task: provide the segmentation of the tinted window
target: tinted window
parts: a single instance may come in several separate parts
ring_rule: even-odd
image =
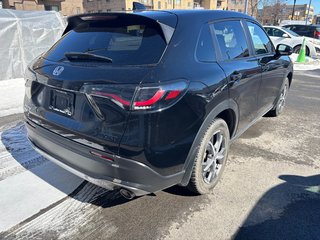
[[[300,35],[296,33],[289,29],[286,29],[287,32],[294,36],[299,37]]]
[[[226,21],[224,22],[219,22],[212,25],[214,32],[216,36],[223,59],[233,59],[245,57],[249,56],[249,52],[248,47],[243,29],[240,21]]]
[[[152,64],[158,62],[166,46],[166,43],[161,30],[157,25],[153,25],[135,24],[131,21],[127,23],[124,21],[119,21],[119,23],[110,23],[108,24],[104,21],[96,21],[88,23],[81,24],[76,28],[70,31],[47,52],[44,57],[53,61],[59,61],[65,58],[64,54],[67,52],[72,52],[89,53],[110,58],[114,61],[112,64],[131,65]]]
[[[279,29],[273,28],[273,36],[278,37],[284,37],[282,36],[286,33],[285,32]]]
[[[253,42],[255,53],[256,54],[263,54],[272,52],[273,50],[272,44],[268,37],[261,27],[256,24],[251,22],[247,22],[247,23],[251,37]]]
[[[265,27],[265,30],[269,36],[273,36],[273,29],[271,28]]]
[[[305,26],[301,25],[291,25],[290,28],[290,30],[295,31],[304,31],[305,30]]]
[[[199,61],[208,62],[216,61],[215,60],[215,53],[213,45],[212,37],[210,29],[208,25],[205,25],[201,30],[199,37],[199,38],[196,51],[196,56]]]

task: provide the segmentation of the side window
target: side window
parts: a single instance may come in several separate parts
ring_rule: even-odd
[[[259,55],[262,54],[269,53],[273,52],[273,49],[272,44],[268,37],[262,29],[261,27],[256,24],[251,22],[247,22],[247,23],[251,37],[252,39],[255,52],[255,54]]]
[[[285,34],[285,32],[282,32],[284,31],[278,29],[274,29],[274,36],[277,37],[282,37],[284,33]]]
[[[304,31],[305,30],[305,26],[301,25],[297,25],[296,27],[295,25],[295,30],[298,31]]]
[[[212,37],[210,29],[208,25],[204,25],[206,26],[202,27],[199,37],[196,50],[196,57],[199,61],[204,62],[211,62],[216,60],[215,50],[214,49]]]
[[[241,25],[240,21],[226,21],[222,22],[215,23],[211,26],[217,38],[218,43],[222,56],[223,60],[230,60],[239,58],[248,57],[249,55],[249,50],[248,46],[242,25]]]
[[[296,26],[289,26],[288,28],[293,31],[296,31],[297,30]]]
[[[273,29],[271,28],[265,28],[266,31],[269,36],[274,36],[273,33]]]

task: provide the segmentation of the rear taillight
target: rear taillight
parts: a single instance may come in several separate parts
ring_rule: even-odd
[[[32,82],[37,80],[36,74],[28,67],[25,72],[24,76],[25,82],[25,94],[27,98],[31,99],[32,96],[31,89]]]
[[[314,37],[318,39],[320,39],[320,31],[316,31],[318,30],[314,31]]]
[[[130,85],[86,85],[82,88],[82,92],[86,93],[93,97],[105,98],[122,108],[126,110],[137,111],[153,111],[162,110],[167,108],[173,105],[180,100],[185,93],[187,89],[188,85],[186,81],[173,81],[175,82],[164,83],[166,84],[149,85],[149,84],[138,86],[138,87]]]
[[[185,81],[179,81],[177,82],[173,82],[165,84],[158,86],[144,86],[138,87],[136,92],[132,106],[132,110],[155,110],[164,109],[169,107],[175,104],[183,96],[187,89],[188,85]]]

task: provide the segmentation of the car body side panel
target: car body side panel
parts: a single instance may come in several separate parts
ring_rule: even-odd
[[[279,94],[279,90],[282,86],[284,78],[285,78],[286,68],[290,62],[288,57],[275,58],[274,54],[268,54],[270,55],[257,56],[261,65],[262,69],[262,78],[261,85],[259,91],[258,111],[258,115],[264,113],[274,106],[276,100]]]
[[[131,113],[125,133],[121,141],[118,155],[128,158],[143,162],[145,164],[155,169],[160,173],[166,175],[176,172],[182,171],[184,163],[195,137],[199,130],[201,125],[206,117],[217,104],[229,97],[227,87],[223,88],[226,84],[226,79],[220,77],[225,75],[217,63],[211,63],[212,69],[201,67],[202,64],[195,65],[194,77],[200,80],[196,82],[194,81],[190,82],[189,88],[187,94],[176,104],[170,108],[160,112],[145,114],[139,114]],[[180,77],[188,77],[186,74]],[[178,74],[175,78],[179,79]],[[186,69],[185,73],[189,72]]]
[[[259,89],[261,82],[261,67],[258,61],[259,60],[254,57],[250,58],[236,60],[220,62],[219,63],[224,70],[226,75],[230,81],[233,74],[241,74],[241,78],[234,82],[229,84],[230,90],[230,97],[236,102],[239,107],[239,120],[237,132],[241,131],[252,121],[257,117],[258,107],[258,95]]]
[[[201,125],[206,117],[217,104],[229,97],[227,87],[227,80],[223,71],[219,65],[215,62],[207,63],[198,62],[195,58],[195,50],[199,33],[201,28],[205,22],[197,21],[182,17],[178,22],[177,28],[173,36],[166,52],[162,59],[162,64],[158,68],[154,75],[156,79],[145,79],[144,83],[148,83],[148,80],[162,82],[183,79],[190,82],[189,88],[187,94],[175,105],[170,108],[160,112],[148,114],[139,114],[131,113],[126,130],[120,145],[119,151],[119,155],[128,158],[143,162],[143,163],[156,169],[162,174],[166,175],[183,170],[184,163],[195,137],[199,130]],[[184,24],[188,24],[189,28],[182,28]]]

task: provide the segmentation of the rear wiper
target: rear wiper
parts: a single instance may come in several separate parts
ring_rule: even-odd
[[[64,54],[66,58],[70,61],[84,61],[88,60],[95,61],[100,61],[112,63],[113,61],[111,58],[103,56],[93,54],[89,53],[75,52],[67,52]]]

